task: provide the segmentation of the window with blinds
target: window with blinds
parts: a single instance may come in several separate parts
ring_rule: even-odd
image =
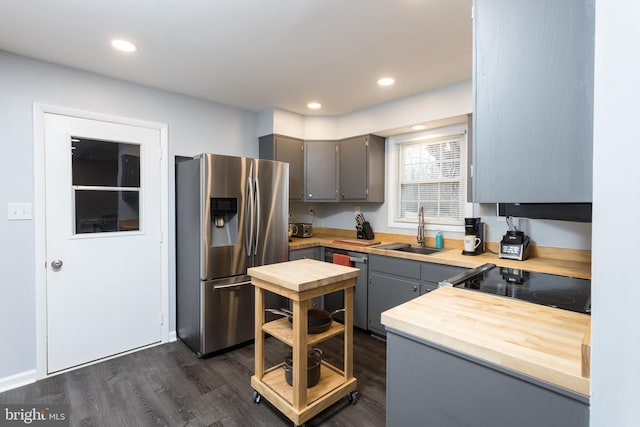
[[[467,168],[466,141],[466,132],[458,127],[448,131],[428,132],[411,137],[390,138],[393,163],[389,165],[394,168],[394,201],[390,217],[396,223],[416,223],[419,208],[423,206],[425,218],[428,224],[458,225],[463,224],[466,206],[466,172]]]

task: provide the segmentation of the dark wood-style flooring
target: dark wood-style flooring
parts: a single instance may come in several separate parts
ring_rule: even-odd
[[[0,404],[69,404],[71,426],[292,426],[291,422],[263,398],[260,404],[253,403],[250,378],[254,370],[254,346],[251,344],[200,360],[181,340],[147,349],[55,376],[15,389],[0,393]],[[305,426],[385,426],[386,344],[357,330],[354,337],[354,375],[357,379],[359,394],[355,405],[351,405],[345,398],[307,422]],[[289,347],[270,337],[266,343],[266,366],[281,363],[290,351]],[[335,337],[319,345],[327,360],[341,367],[343,337]]]

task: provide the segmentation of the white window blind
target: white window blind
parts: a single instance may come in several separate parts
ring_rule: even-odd
[[[395,178],[393,193],[394,201],[391,205],[389,213],[393,223],[417,223],[418,210],[422,205],[427,224],[450,225],[455,226],[463,224],[467,209],[466,192],[467,149],[466,132],[458,126],[447,131],[428,132],[408,137],[390,138],[391,166],[395,172],[390,175]]]

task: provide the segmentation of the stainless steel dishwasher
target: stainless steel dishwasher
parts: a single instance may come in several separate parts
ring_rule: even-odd
[[[363,253],[331,248],[325,248],[324,261],[333,263],[333,254],[341,254],[349,256],[352,267],[359,268],[361,272],[357,279],[356,286],[354,292],[354,326],[367,331],[368,317],[368,254]],[[331,311],[344,307],[343,291],[338,291],[324,296],[324,309]],[[342,321],[342,314],[337,314],[336,318]]]

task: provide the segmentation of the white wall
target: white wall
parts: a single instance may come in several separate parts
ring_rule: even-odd
[[[637,410],[639,393],[640,371],[638,364],[640,352],[640,310],[637,305],[640,300],[640,285],[635,267],[638,260],[637,243],[640,233],[633,217],[640,211],[640,193],[637,188],[640,181],[638,131],[628,124],[636,122],[640,104],[640,51],[636,42],[640,39],[640,2],[624,0],[596,0],[596,21],[594,121],[593,251],[592,286],[592,376],[591,425],[595,427],[606,426],[636,426],[640,423]]]
[[[0,387],[4,378],[34,370],[36,366],[35,257],[34,221],[7,221],[7,202],[34,202],[34,155],[32,109],[35,102],[169,124],[169,151],[171,162],[175,155],[191,155],[205,151],[231,155],[258,156],[258,149],[256,137],[257,114],[171,93],[153,89],[29,59],[0,51],[0,141],[2,152],[0,159],[0,180],[3,184],[0,194],[0,257],[3,261],[2,276],[0,284]],[[174,173],[169,167],[169,257],[174,260]],[[175,266],[171,263],[169,273],[170,331],[175,330]]]

